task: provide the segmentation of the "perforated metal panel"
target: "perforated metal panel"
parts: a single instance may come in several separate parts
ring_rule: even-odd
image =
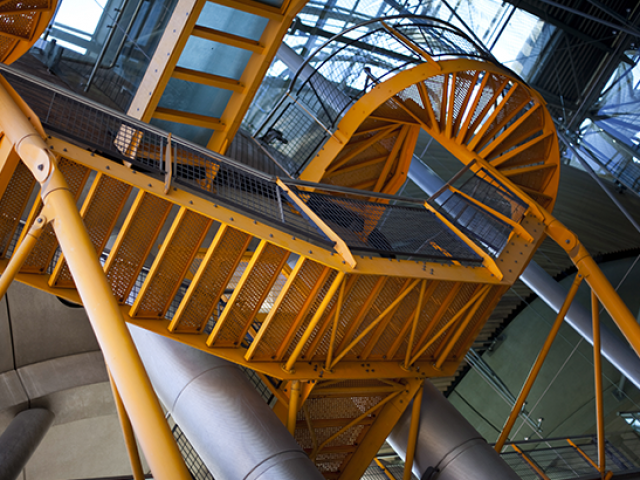
[[[251,271],[245,271],[244,282],[235,288],[240,288],[235,297],[235,301],[226,307],[219,321],[214,330],[215,338],[212,346],[237,346],[242,340],[244,334],[258,312],[276,278],[280,275],[280,271],[289,252],[272,244],[267,244],[257,259]]]
[[[504,169],[527,166],[537,164],[544,161],[549,154],[553,141],[552,136],[547,136],[547,137],[534,143],[519,153],[513,155],[507,160],[500,163],[500,169]],[[493,158],[493,161],[501,161],[503,156],[509,153],[508,151],[500,156]]]
[[[480,97],[475,108],[471,114],[471,120],[467,131],[464,135],[464,143],[468,142],[481,124],[486,118],[486,116],[492,106],[495,106],[500,95],[504,90],[508,79],[505,76],[492,73],[485,72],[485,77],[488,76],[484,89],[480,91]]]
[[[163,317],[167,311],[211,224],[212,220],[192,211],[184,209],[177,217],[170,233],[164,240],[163,246],[153,265],[140,293],[132,309],[132,316],[143,318],[154,318]]]
[[[371,353],[368,358],[372,359],[382,360],[386,359],[387,353],[397,339],[401,336],[401,332],[405,329],[404,336],[408,338],[409,334],[409,329],[404,328],[413,322],[414,312],[417,307],[418,299],[420,295],[420,285],[418,284],[413,289],[398,306],[392,313],[389,320],[380,325],[385,329],[375,329],[367,344],[367,348]],[[376,344],[372,349],[369,342]]]
[[[366,315],[358,327],[353,334],[348,340],[349,343],[361,334],[373,321],[377,319],[392,302],[399,296],[406,281],[404,278],[392,277],[387,279],[384,286],[376,297]],[[375,331],[375,328],[363,338],[350,352],[345,358],[360,358],[360,355]],[[407,302],[406,296],[401,303]]]
[[[294,329],[293,338],[299,337],[303,331],[303,327],[310,319],[322,299],[316,292],[324,287],[325,291],[330,284],[327,280],[327,275],[335,279],[335,271],[332,275],[328,275],[323,266],[311,260],[306,260],[291,283],[289,288],[281,293],[282,298],[269,324],[264,326],[254,358],[258,360],[272,359],[278,352],[292,328]],[[283,352],[290,350],[286,344]],[[307,309],[302,308],[306,305]]]
[[[496,137],[516,121],[532,106],[530,93],[524,87],[520,86],[510,85],[505,91],[505,96],[508,91],[513,91],[506,103],[500,108],[491,125],[481,138],[476,150],[482,150],[485,145],[489,144],[494,137]]]
[[[512,131],[499,145],[492,153],[494,155],[498,155],[522,144],[542,134],[541,130],[542,130],[544,123],[543,111],[541,108],[537,108],[535,112],[534,112]]]
[[[192,291],[185,299],[186,304],[180,307],[179,311],[173,319],[175,324],[172,331],[201,331],[217,305],[227,286],[230,277],[236,269],[251,239],[250,235],[230,227],[226,227],[217,245],[212,245],[213,251],[205,265],[200,267],[202,271],[199,281],[191,286]]]
[[[100,175],[95,179],[96,184],[91,196],[86,199],[83,209],[83,220],[92,244],[100,256],[105,247],[116,221],[122,210],[132,190],[131,186],[106,175]],[[66,260],[62,259],[56,267],[50,283],[59,288],[73,288],[75,285],[71,276]]]
[[[23,273],[44,273],[50,265],[58,245],[52,225],[49,223],[44,228],[41,236],[20,270]],[[58,162],[58,167],[68,184],[69,190],[77,201],[87,180],[91,172],[88,168],[63,157]],[[38,216],[42,208],[41,199],[34,206],[30,218],[31,223]]]
[[[138,202],[129,213],[128,217],[120,232],[119,237],[107,260],[105,267],[105,273],[117,300],[121,303],[125,302],[144,264],[146,258],[155,241],[160,230],[171,208],[171,203],[156,196],[141,192],[138,197]]]
[[[432,335],[440,331],[457,312],[464,307],[475,291],[478,286],[475,284],[462,284],[461,288],[449,304],[448,304],[446,312],[432,331]],[[440,350],[443,345],[445,345],[455,329],[455,325],[459,323],[463,318],[459,318],[452,326],[432,344],[420,358],[423,359],[427,359],[432,357]]]
[[[17,165],[15,170],[0,201],[0,229],[0,251],[3,257],[7,255],[7,251],[10,245],[15,232],[19,225],[22,213],[26,207],[28,201],[35,184],[35,179],[27,167],[20,161]]]

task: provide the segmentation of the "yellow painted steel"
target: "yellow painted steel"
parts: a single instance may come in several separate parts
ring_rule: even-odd
[[[578,272],[575,278],[544,344],[535,361],[510,414],[495,445],[495,450],[500,453],[517,418],[544,362],[554,340],[561,326],[581,283],[584,278],[582,274]]]
[[[295,433],[296,419],[300,402],[300,380],[294,380],[291,384],[291,390],[289,399],[288,414],[287,427],[292,436]]]
[[[635,318],[631,313],[593,259],[575,235],[560,222],[549,215],[546,221],[546,233],[567,252],[572,261],[576,266],[609,314],[637,354],[640,355],[640,326]]]
[[[411,480],[416,446],[419,429],[420,412],[422,406],[423,388],[420,388],[413,400],[410,428],[406,452],[405,463],[403,474],[403,480]]]
[[[195,25],[206,0],[180,0],[175,10],[128,111],[130,115],[148,122],[153,118],[197,126],[214,130],[207,147],[217,152],[224,153],[234,136],[290,24],[307,0],[288,0],[279,8],[248,0],[216,0],[212,2],[234,10],[245,12],[268,20],[259,40],[254,40],[224,31]],[[252,53],[243,71],[237,80],[176,66],[190,37],[202,38],[214,44],[228,45]],[[219,118],[209,117],[191,112],[166,109],[158,106],[170,78],[207,85],[231,91],[231,95]]]
[[[342,173],[353,174],[376,165],[378,178],[359,178],[359,187],[393,194],[404,181],[419,128],[424,129],[468,167],[461,172],[494,177],[503,192],[510,192],[529,206],[525,215],[517,222],[461,191],[456,193],[513,228],[507,249],[494,258],[431,205],[424,206],[484,261],[480,266],[354,255],[343,240],[282,181],[277,181],[295,208],[309,218],[336,244],[334,249],[318,245],[171,184],[171,174],[157,180],[54,137],[47,140],[50,151],[91,171],[139,190],[104,268],[112,285],[107,284],[94,252],[105,247],[88,239],[72,197],[55,163],[37,135],[22,136],[26,128],[40,132],[36,116],[13,112],[2,125],[5,135],[17,139],[16,148],[40,183],[45,182],[45,213],[53,225],[65,259],[77,283],[77,291],[56,285],[60,262],[52,277],[21,272],[18,262],[35,241],[27,234],[10,261],[0,260],[1,282],[14,277],[46,291],[85,305],[136,431],[157,478],[184,478],[155,399],[120,317],[134,324],[257,371],[278,400],[275,410],[293,435],[309,430],[311,458],[341,454],[340,474],[326,473],[331,478],[358,479],[410,401],[428,377],[451,376],[499,297],[514,282],[546,232],[567,251],[580,270],[577,279],[585,278],[631,343],[640,353],[640,328],[576,238],[549,214],[556,197],[559,159],[554,128],[541,97],[497,66],[470,59],[436,61],[425,55],[425,63],[401,72],[376,85],[349,110],[300,177],[307,180],[338,179]],[[278,8],[247,0],[214,0],[218,4],[269,19],[263,37],[257,41],[195,25],[205,0],[181,0],[129,112],[147,121],[154,117],[215,129],[208,147],[224,153],[289,23],[304,1],[292,0]],[[187,41],[191,35],[251,51],[251,61],[238,81],[175,66]],[[157,108],[170,77],[232,91],[231,100],[219,118]],[[314,418],[311,402],[361,398],[373,403],[348,418]],[[571,301],[568,297],[517,401],[524,401]],[[163,206],[146,238],[132,232],[143,208],[154,202]],[[178,234],[187,216],[203,222],[196,239],[187,245]],[[119,287],[119,307],[111,294],[117,267],[128,264],[128,284]],[[3,138],[0,153],[7,162],[0,172],[0,187],[9,183],[13,167]],[[133,307],[125,305],[144,263],[155,257],[147,278],[132,296]],[[155,240],[175,206],[179,213],[155,256]],[[190,282],[173,318],[165,318],[184,278]],[[176,280],[161,290],[151,283],[164,267]],[[213,290],[209,289],[214,261],[229,264]],[[152,320],[140,319],[141,306],[149,295],[158,295],[153,304],[163,306],[144,315]],[[415,88],[423,105],[419,111],[400,95],[408,88]],[[126,153],[133,160],[141,148],[142,136],[134,131]],[[137,239],[145,245],[133,264],[123,250]],[[379,106],[391,101],[405,120],[386,118]],[[348,431],[362,428],[349,445],[330,444]],[[384,25],[401,42],[422,55],[410,38]],[[520,409],[515,407],[501,436],[502,446]],[[519,138],[518,128],[531,123],[531,139]],[[389,144],[385,155],[367,156],[382,142]],[[426,80],[441,79],[442,91],[431,92]],[[534,148],[544,152],[533,164],[526,157]],[[187,315],[188,304],[201,301],[203,308]],[[465,95],[457,95],[460,82],[472,82]],[[177,254],[182,255],[180,266],[167,266]],[[334,426],[333,434],[320,436],[317,431]],[[210,336],[203,332],[208,322],[215,323]],[[378,120],[384,126],[373,128],[365,120]],[[283,380],[278,389],[265,376]],[[166,171],[174,166],[168,149]],[[22,102],[11,90],[6,97]],[[226,237],[234,233],[238,246]],[[296,420],[301,408],[305,419]]]
[[[4,87],[0,89],[0,108],[3,112],[0,125],[3,131],[16,146],[16,150],[42,187],[41,198],[74,278],[82,278],[77,287],[108,366],[134,424],[147,458],[156,477],[170,479],[188,479],[189,475],[166,422],[161,408],[122,317],[80,216],[74,199],[52,155],[47,151],[46,146]]]
[[[365,418],[376,412],[384,406],[388,402],[392,400],[401,393],[399,392],[395,392],[385,397],[385,398],[353,420],[319,444],[315,450],[311,452],[310,457],[313,461],[324,448],[327,445],[332,441],[337,438],[349,429],[360,422]]]
[[[46,213],[41,213],[35,220],[27,232],[23,240],[13,254],[10,260],[0,278],[0,298],[4,296],[22,266],[32,251],[37,242],[49,221],[47,217]]]
[[[343,272],[339,272],[331,285],[331,286],[303,334],[301,338],[283,368],[287,372],[291,372],[304,346],[312,334],[331,300],[335,294],[338,288],[342,286],[345,274]]]
[[[567,443],[573,447],[593,468],[599,471],[599,468],[595,461],[590,457],[578,446],[570,439],[567,439]]]
[[[527,455],[515,444],[511,444],[511,446],[515,451],[521,455],[521,456],[529,465],[540,477],[541,479],[546,480],[550,480],[549,478],[531,458]]]
[[[593,345],[594,363],[594,383],[596,406],[597,439],[598,457],[598,469],[603,479],[606,468],[605,439],[604,414],[603,386],[602,379],[601,344],[599,308],[599,303],[596,295],[593,291],[591,292],[592,316]]]
[[[388,469],[378,458],[374,458],[375,461],[378,466],[382,470],[389,480],[396,480],[392,473],[388,470]]]
[[[356,262],[348,247],[342,238],[341,238],[311,209],[296,195],[279,179],[277,181],[279,187],[286,192],[289,197],[301,211],[303,211],[330,239],[336,243],[335,249],[343,258],[351,268],[355,268]]]
[[[110,373],[108,372],[111,387],[121,427],[124,437],[125,443],[131,466],[133,475],[133,480],[144,480],[145,477],[141,462],[137,445],[130,419],[126,411],[123,403],[114,381]]]

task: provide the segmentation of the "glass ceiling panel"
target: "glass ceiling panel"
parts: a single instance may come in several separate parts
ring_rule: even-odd
[[[305,7],[283,41],[305,59],[332,35],[363,21],[384,15],[413,14],[431,16],[455,25],[476,38],[502,62],[525,79],[529,79],[553,34],[554,28],[536,17],[500,0],[456,0],[455,13],[448,2],[441,0],[330,0],[323,2],[311,0]],[[266,77],[274,76],[279,78],[279,85],[287,83],[291,75],[287,69],[270,69]],[[379,51],[371,68],[375,76],[376,64],[393,64],[394,60]],[[265,105],[265,97],[276,92],[272,91],[261,95],[261,103]],[[361,32],[354,31],[347,34],[348,38],[360,36]],[[346,79],[349,74],[349,68],[340,69]],[[343,81],[334,74],[330,80],[338,82]],[[254,118],[261,116],[250,111],[248,117]],[[333,52],[340,48],[340,44],[336,43]],[[274,103],[279,99],[274,99],[266,103]],[[345,57],[345,66],[350,60]],[[270,85],[269,81],[265,80],[264,85]]]
[[[210,2],[206,2],[198,19],[197,25],[223,31],[232,34],[255,40],[259,40],[268,21],[266,17],[261,17]]]
[[[166,88],[159,103],[159,107],[167,108],[206,116],[215,118],[219,118],[222,114],[233,92],[232,91],[172,78],[171,78],[168,83]]]
[[[190,36],[177,64],[180,67],[187,68],[238,80],[243,72],[252,54],[250,51],[196,37]]]

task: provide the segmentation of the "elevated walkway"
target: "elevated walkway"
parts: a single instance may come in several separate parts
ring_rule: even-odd
[[[556,197],[558,152],[553,126],[539,97],[506,71],[488,62],[485,54],[451,27],[395,24],[381,22],[371,35],[403,62],[384,73],[363,62],[353,62],[363,87],[347,84],[347,95],[329,99],[331,78],[309,76],[300,97],[287,96],[259,135],[265,152],[298,179],[273,178],[144,124],[3,68],[8,82],[1,98],[8,117],[0,143],[0,284],[6,286],[13,278],[86,307],[117,388],[155,474],[180,479],[160,466],[172,463],[155,441],[162,412],[146,408],[155,401],[121,319],[257,371],[278,399],[274,410],[327,478],[359,478],[425,378],[453,375],[502,294],[514,283],[547,233],[565,248],[636,349],[640,352],[640,329],[577,239],[548,213]],[[462,171],[426,203],[390,196],[404,178],[417,127],[427,130],[462,160]],[[363,170],[376,164],[378,180],[372,185]],[[346,169],[370,183],[349,183]],[[360,36],[354,47],[366,52],[366,41]],[[337,112],[323,120],[313,111]],[[445,44],[461,50],[436,50]],[[288,126],[300,128],[294,136]]]

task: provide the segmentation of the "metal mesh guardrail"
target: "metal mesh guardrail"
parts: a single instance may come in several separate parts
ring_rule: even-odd
[[[367,201],[344,197],[336,197],[318,193],[297,191],[298,196],[334,231],[343,239],[351,250],[363,252],[374,252],[389,256],[405,256],[418,259],[446,259],[468,263],[481,263],[481,259],[475,252],[456,236],[430,211],[423,207],[395,205]]]
[[[432,213],[422,207],[394,205],[381,201],[375,202],[322,194],[299,192],[309,206],[354,250],[374,255],[397,256],[446,262],[457,261],[472,264],[480,263],[480,258],[442,222]],[[119,162],[127,162],[137,169],[153,176],[164,178],[169,136],[160,130],[82,99],[68,92],[2,68],[11,84],[36,113],[48,130]],[[180,139],[173,139],[171,143],[172,183],[197,191],[214,203],[218,203],[325,247],[331,247],[332,243],[317,226],[283,198],[284,193],[278,186],[275,179]],[[441,207],[463,230],[467,229],[480,244],[488,245],[491,252],[499,252],[510,232],[510,227],[478,208],[469,206],[467,200],[449,208]],[[525,208],[516,202],[513,195],[496,181],[472,178],[463,186],[470,194],[482,196],[481,201],[496,203],[496,208],[515,210]]]
[[[335,127],[346,112],[355,102],[377,84],[404,70],[426,62],[426,56],[439,60],[450,58],[481,58],[493,62],[493,57],[457,28],[434,18],[417,16],[396,16],[383,19],[376,19],[360,24],[342,32],[326,42],[314,52],[298,71],[281,103],[258,129],[255,138],[264,138],[271,131],[279,132],[289,143],[277,143],[271,147],[289,159],[285,162],[290,174],[296,177],[330,134],[329,130]],[[302,124],[307,125],[303,132],[319,141],[305,143],[305,149],[294,148],[300,135]],[[288,120],[287,116],[308,117],[305,122]],[[290,107],[292,100],[296,102],[297,108]]]
[[[148,125],[86,101],[60,89],[2,69],[9,82],[36,113],[47,130],[95,150],[116,161],[131,163],[135,168],[150,174],[164,177],[167,142],[167,134]],[[174,166],[173,179],[175,183],[203,193],[214,201],[248,213],[322,245],[331,246],[304,217],[290,211],[283,211],[277,186],[273,179],[259,174],[214,153],[180,140],[172,140],[172,153]]]

